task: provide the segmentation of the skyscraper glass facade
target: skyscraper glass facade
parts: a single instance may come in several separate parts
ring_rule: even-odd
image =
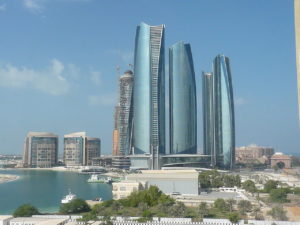
[[[204,139],[204,153],[212,155],[212,164],[224,169],[232,169],[234,165],[235,155],[235,133],[234,108],[232,82],[229,58],[219,54],[214,60],[213,67],[214,71],[212,75],[205,73],[203,75],[204,82],[203,83],[203,97]]]
[[[194,68],[190,44],[186,44],[183,42],[178,42],[171,47],[169,51],[169,89],[170,109],[169,107],[170,115],[170,154],[197,154],[197,112],[196,89]]]
[[[120,106],[118,127],[119,131],[119,149],[120,155],[127,155],[130,153],[131,147],[132,121],[132,109],[133,111],[132,105],[132,101],[133,79],[133,75],[132,71],[128,70],[125,74],[120,77],[120,91],[119,102]]]
[[[211,73],[207,73],[203,72],[202,75],[202,92],[203,99],[202,103],[203,115],[203,145],[204,152],[202,152],[206,155],[211,155],[211,165],[215,165],[216,164],[214,144],[214,119],[213,92],[213,74]]]
[[[85,132],[77,132],[79,133],[75,133],[69,134],[64,136],[64,162],[66,166],[80,166],[85,165],[85,162],[86,136]]]
[[[137,27],[136,33],[135,46],[134,73],[133,116],[134,120],[133,127],[133,140],[134,154],[149,154],[155,153],[165,154],[165,94],[164,53],[164,25],[152,26],[142,23]]]
[[[95,158],[100,157],[101,153],[101,140],[98,138],[93,138],[87,137],[86,140],[86,161],[85,165],[92,165],[92,161],[94,157]]]
[[[296,42],[296,58],[297,71],[297,75],[298,99],[298,105],[299,121],[300,119],[300,0],[294,0],[294,7],[295,25],[295,32],[296,38],[295,36]]]
[[[37,132],[29,132],[26,138],[25,137],[24,150],[23,163],[25,167],[34,167],[45,168],[54,166],[57,164],[58,154],[58,136],[51,133]]]

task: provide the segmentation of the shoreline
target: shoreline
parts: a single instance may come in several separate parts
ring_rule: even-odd
[[[81,174],[80,173],[80,169],[76,168],[57,167],[43,168],[22,168],[18,167],[20,168],[0,168],[0,171],[13,170],[17,170],[15,171],[21,170],[25,170],[42,171],[49,171],[66,172],[73,172]],[[119,174],[115,172],[108,171],[108,172],[103,173],[100,175],[115,177],[124,177],[124,175],[120,174]],[[1,177],[1,173],[0,175]]]
[[[72,168],[58,167],[42,168],[23,168],[19,167],[17,168],[0,168],[0,170],[4,170],[2,171],[9,170],[29,170],[46,171],[55,171],[72,172],[77,172],[80,170],[76,168]]]
[[[6,174],[0,174],[0,184],[14,181],[18,180],[20,177],[21,176]]]

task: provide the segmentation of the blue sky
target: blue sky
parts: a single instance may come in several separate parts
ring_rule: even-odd
[[[0,146],[0,153],[22,153],[24,136],[30,131],[48,131],[61,135],[60,152],[62,152],[62,138],[64,134],[79,131],[86,131],[89,136],[102,138],[102,153],[110,153],[112,144],[113,108],[116,101],[117,80],[116,66],[120,66],[122,71],[128,70],[128,64],[133,62],[134,41],[136,26],[143,21],[153,25],[166,24],[166,48],[181,40],[191,43],[197,80],[198,102],[198,148],[202,150],[201,70],[210,71],[213,58],[220,52],[231,58],[236,114],[236,146],[246,145],[254,143],[265,146],[272,146],[278,151],[289,153],[300,153],[300,137],[297,106],[295,51],[293,13],[293,0],[287,0],[168,0],[35,0],[0,0]]]

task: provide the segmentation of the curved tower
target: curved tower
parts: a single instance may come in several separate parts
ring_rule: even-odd
[[[178,42],[169,49],[169,83],[170,87],[169,89],[170,111],[170,154],[197,154],[197,114],[196,89],[194,68],[190,44],[186,44],[183,42]]]
[[[229,169],[233,169],[235,158],[235,130],[234,107],[232,81],[229,58],[222,55],[218,55],[214,60],[213,88],[214,96],[213,102],[214,106],[214,142],[216,158],[216,162],[217,166]]]
[[[211,164],[212,166],[216,165],[216,157],[214,145],[214,102],[213,81],[214,81],[213,77],[213,73],[209,73],[203,72],[202,75],[202,93],[203,125],[203,153],[206,155],[211,155]]]
[[[295,26],[295,32],[296,38],[295,36],[296,42],[296,56],[297,74],[297,79],[298,97],[298,105],[299,121],[300,119],[300,0],[294,0],[294,8]]]
[[[149,154],[156,155],[165,153],[165,99],[164,56],[164,25],[152,26],[142,23],[137,28],[136,32],[135,47],[134,72],[133,114],[134,121],[133,126],[133,140],[134,154]]]

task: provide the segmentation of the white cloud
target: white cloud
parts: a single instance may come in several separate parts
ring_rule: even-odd
[[[70,79],[72,78],[74,71],[74,65],[71,64],[66,66],[63,63],[56,59],[52,59],[50,66],[45,69],[41,70],[37,70],[31,69],[24,67],[17,67],[10,64],[0,65],[0,86],[14,88],[29,88],[41,91],[42,92],[53,95],[61,95],[66,94],[70,91],[71,85]]]
[[[33,13],[41,13],[43,10],[43,0],[23,0],[23,3],[24,7]]]
[[[94,0],[22,0],[23,2],[24,7],[30,11],[31,12],[36,14],[41,13],[43,12],[46,3],[51,3],[56,2],[58,3],[63,2],[67,2],[71,3],[76,2],[81,2],[85,3],[86,2],[90,2]]]
[[[103,105],[112,105],[116,104],[116,95],[114,94],[105,94],[101,95],[92,95],[88,96],[88,104],[92,106]]]
[[[2,4],[1,6],[0,4],[0,12],[3,11],[7,10],[6,9],[6,4]]]
[[[236,106],[243,105],[247,103],[247,100],[245,98],[239,97],[237,98],[236,98],[234,102]]]
[[[91,71],[90,74],[91,74],[90,79],[94,84],[99,86],[101,83],[101,73],[98,71]]]

